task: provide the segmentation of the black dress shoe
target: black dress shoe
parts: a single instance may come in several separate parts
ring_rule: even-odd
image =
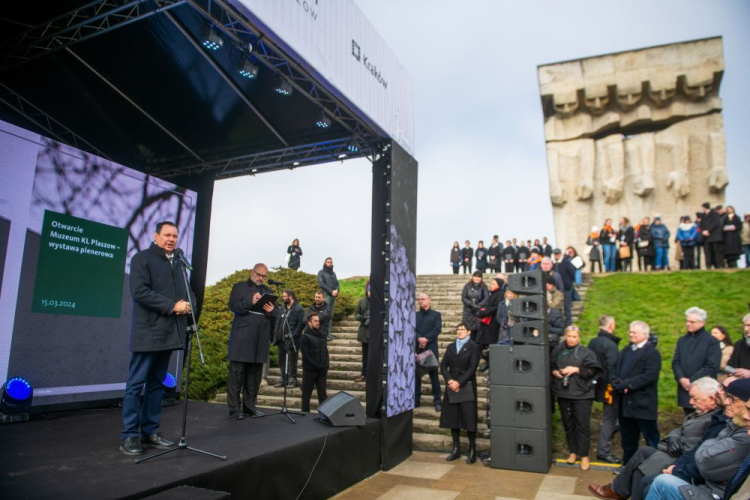
[[[142,445],[147,446],[163,449],[171,448],[175,446],[175,442],[165,439],[160,433],[156,433],[149,436],[142,435],[140,441]]]
[[[466,463],[470,465],[476,462],[477,459],[476,454],[476,449],[474,448],[470,448]]]
[[[461,457],[460,449],[454,447],[451,453],[446,457],[446,461],[452,461],[456,460]]]
[[[242,411],[237,410],[230,413],[229,418],[235,420],[242,420],[244,417],[244,415]]]
[[[442,406],[440,402],[441,401],[435,401],[434,406],[436,412],[441,412],[442,410]]]
[[[245,409],[243,413],[244,413],[245,416],[256,417],[261,417],[265,415],[265,413],[261,411],[256,408],[252,409]]]
[[[121,441],[120,450],[126,455],[142,455],[142,448],[138,437],[127,437]]]
[[[619,458],[613,455],[597,455],[597,460],[613,464],[620,464],[623,462]]]

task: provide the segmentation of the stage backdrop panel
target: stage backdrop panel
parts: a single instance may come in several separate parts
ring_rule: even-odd
[[[180,232],[179,245],[191,258],[197,199],[196,193],[129,168],[0,122],[0,142],[4,147],[0,161],[4,182],[13,188],[0,187],[0,216],[9,222],[7,251],[0,304],[3,313],[0,323],[0,383],[13,375],[27,378],[35,389],[34,406],[46,408],[61,404],[85,404],[122,397],[129,359],[129,343],[132,303],[129,287],[129,264],[133,255],[151,244],[156,224],[163,220],[175,221]],[[179,379],[182,352],[174,354],[170,369]]]

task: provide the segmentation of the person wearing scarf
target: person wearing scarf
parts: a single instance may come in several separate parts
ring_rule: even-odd
[[[551,373],[551,392],[557,397],[570,454],[567,462],[573,465],[580,456],[582,470],[588,470],[590,465],[588,456],[591,438],[590,420],[592,404],[595,396],[595,380],[603,370],[595,353],[580,343],[580,332],[577,326],[571,325],[566,328],[564,341],[553,349],[550,357]]]
[[[601,252],[600,231],[598,227],[592,226],[590,235],[587,240],[587,244],[590,246],[589,255],[590,267],[592,275],[595,271],[595,264],[598,264],[600,274],[602,271],[602,257]]]
[[[440,427],[451,429],[453,445],[451,453],[447,456],[446,461],[453,461],[461,457],[460,444],[460,429],[467,430],[469,441],[468,465],[476,462],[476,435],[478,419],[476,373],[480,357],[480,346],[471,340],[469,331],[464,323],[459,323],[456,329],[456,341],[448,345],[441,363],[441,372],[446,384],[445,394],[440,417]],[[474,400],[457,403],[451,403],[449,392],[456,393],[471,381]]]

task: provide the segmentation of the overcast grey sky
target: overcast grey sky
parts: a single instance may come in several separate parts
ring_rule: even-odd
[[[589,0],[502,1],[478,0],[355,0],[409,72],[413,83],[416,153],[419,164],[417,273],[449,273],[448,254],[453,240],[489,240],[495,232],[503,239],[555,236],[549,199],[543,123],[536,68],[542,64],[714,36],[724,37],[725,72],[720,91],[723,101],[729,177],[726,200],[741,213],[750,212],[750,167],[750,98],[742,96],[750,81],[750,2],[744,0],[700,1],[678,0],[613,2]],[[302,270],[316,273],[327,256],[333,257],[338,277],[369,275],[371,165],[363,159],[217,182],[214,196],[207,284],[261,260],[274,267],[284,262],[286,248],[294,237],[302,240]],[[262,229],[250,224],[256,211],[268,214]]]

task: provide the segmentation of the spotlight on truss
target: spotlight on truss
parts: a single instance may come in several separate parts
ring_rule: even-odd
[[[277,93],[288,96],[292,94],[293,89],[290,82],[285,79],[279,74],[275,78],[275,82],[274,89]]]
[[[244,77],[249,79],[253,79],[257,78],[259,68],[248,60],[244,60],[239,63],[238,68],[240,75]]]
[[[318,119],[317,117],[316,125],[320,128],[329,128],[331,125],[331,120],[323,110],[321,110]]]
[[[359,141],[356,137],[353,137],[347,144],[347,151],[349,152],[356,153],[360,151],[361,149],[361,145]]]
[[[203,46],[207,49],[211,50],[216,51],[222,48],[224,43],[221,37],[213,28],[210,24],[207,24],[203,32],[201,42]]]

